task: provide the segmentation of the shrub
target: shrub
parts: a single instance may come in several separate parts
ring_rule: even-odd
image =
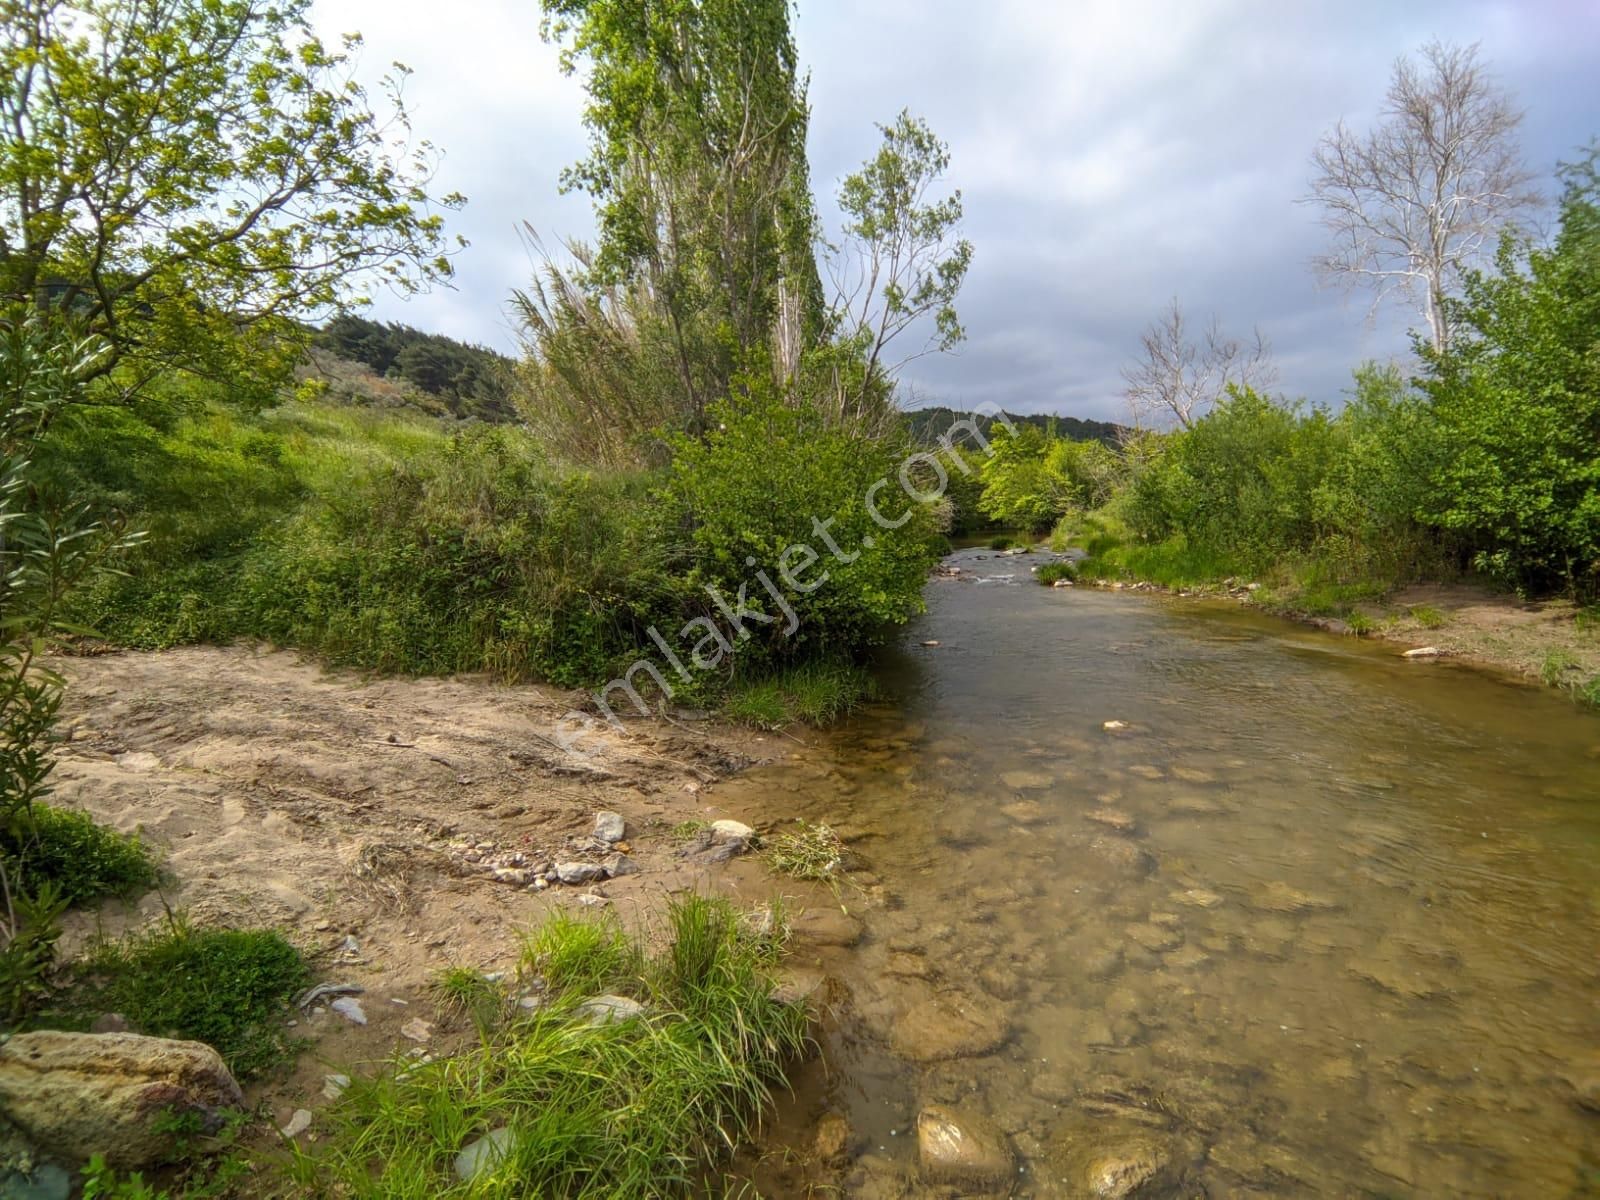
[[[24,844],[8,848],[20,864],[25,878],[35,885],[49,881],[69,904],[80,904],[107,896],[123,896],[155,886],[160,877],[150,852],[136,836],[125,836],[98,824],[81,811],[36,805],[33,812],[33,836]]]
[[[713,428],[703,441],[680,438],[662,500],[688,538],[682,566],[689,585],[686,616],[727,623],[706,588],[714,588],[733,606],[742,589],[750,604],[773,623],[748,622],[749,639],[738,644],[741,672],[764,660],[779,662],[822,656],[847,657],[881,640],[923,608],[922,589],[933,560],[931,519],[926,507],[904,498],[895,482],[901,461],[890,445],[833,425],[810,406],[788,407],[753,384],[755,393],[737,405],[721,404],[712,413]],[[791,547],[808,546],[818,556],[813,567],[791,572],[799,588],[784,581],[779,562]],[[799,623],[787,634],[788,620],[755,576],[763,570]],[[905,520],[898,528],[884,529],[870,518],[869,496],[880,479],[888,483],[874,497],[886,520]],[[815,530],[821,522],[838,551],[837,555]],[[677,632],[662,630],[670,642]]]
[[[1077,569],[1072,562],[1065,560],[1059,560],[1042,565],[1035,573],[1036,580],[1041,584],[1049,586],[1060,580],[1073,581],[1077,579]]]
[[[311,971],[299,951],[276,931],[197,928],[181,917],[158,929],[97,945],[82,967],[89,995],[106,1010],[120,1012],[136,1027],[151,1035],[200,1041],[212,1046],[240,1079],[258,1075],[285,1059],[292,1049],[285,1023],[292,997],[309,983]]]

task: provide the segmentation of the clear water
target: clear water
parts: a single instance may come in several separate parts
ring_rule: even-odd
[[[1219,604],[1033,585],[1027,571],[1038,559],[965,551],[954,560],[987,582],[932,581],[927,614],[883,669],[893,699],[837,735],[720,788],[724,806],[767,818],[779,812],[834,824],[866,860],[865,887],[841,895],[867,929],[855,950],[820,954],[847,987],[821,1061],[804,1073],[777,1131],[799,1151],[770,1156],[765,1185],[804,1195],[804,1129],[825,1108],[847,1114],[857,1135],[858,1166],[842,1180],[845,1195],[921,1195],[910,1128],[920,1104],[955,1103],[997,1121],[1019,1154],[1018,1196],[1077,1196],[1064,1147],[1103,1136],[1112,1149],[1134,1121],[1155,1138],[1168,1169],[1137,1195],[1600,1196],[1600,1117],[1578,1102],[1600,1068],[1600,721],[1559,697],[1448,663],[1404,663],[1391,648],[1325,635]]]

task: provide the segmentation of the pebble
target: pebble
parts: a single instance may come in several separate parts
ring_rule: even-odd
[[[345,1074],[333,1073],[324,1076],[322,1095],[329,1100],[337,1100],[351,1084],[351,1077]]]
[[[419,1042],[426,1042],[430,1040],[433,1034],[433,1027],[431,1023],[420,1018],[414,1018],[402,1025],[400,1032],[403,1036],[411,1040]]]
[[[296,1138],[310,1128],[313,1119],[311,1111],[304,1109],[296,1109],[288,1122],[279,1130],[285,1138],[290,1139]]]
[[[555,874],[561,883],[574,885],[592,882],[603,877],[605,872],[603,867],[593,864],[578,862],[564,862],[555,864]]]
[[[628,997],[613,995],[602,995],[585,1001],[578,1006],[577,1013],[588,1018],[591,1025],[602,1026],[639,1018],[645,1013],[645,1005]]]
[[[349,996],[341,996],[333,1001],[330,1006],[332,1010],[354,1024],[364,1026],[368,1024],[368,1019],[359,1001]]]

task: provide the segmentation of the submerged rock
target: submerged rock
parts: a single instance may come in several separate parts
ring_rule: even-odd
[[[895,1053],[909,1060],[923,1063],[992,1053],[1010,1040],[1011,1028],[1006,1016],[990,1001],[972,998],[963,1003],[942,995],[916,1004],[894,1024],[890,1040]]]
[[[850,1158],[854,1137],[849,1121],[838,1112],[824,1113],[818,1122],[812,1138],[813,1153],[818,1161],[827,1166],[840,1167]]]
[[[1015,1171],[1015,1159],[1002,1131],[991,1122],[974,1114],[931,1105],[919,1112],[916,1123],[919,1160],[923,1173],[931,1183],[956,1185],[966,1189],[1009,1187]]]
[[[1114,866],[1140,874],[1147,874],[1154,870],[1156,862],[1153,856],[1132,841],[1120,836],[1102,836],[1094,837],[1088,848],[1100,858]]]
[[[172,1114],[197,1120],[200,1130],[220,1129],[226,1111],[243,1107],[242,1092],[215,1050],[201,1043],[119,1034],[92,1034],[40,1031],[16,1035],[0,1047],[0,1112],[39,1148],[67,1159],[80,1162],[99,1152],[117,1168],[140,1168],[167,1158],[174,1150],[174,1134],[157,1130]]]

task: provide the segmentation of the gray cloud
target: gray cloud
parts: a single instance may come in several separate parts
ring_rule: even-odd
[[[1174,294],[1199,319],[1215,312],[1230,332],[1259,327],[1274,347],[1286,392],[1333,402],[1360,360],[1406,354],[1412,314],[1395,308],[1368,322],[1366,298],[1321,290],[1307,265],[1322,237],[1313,211],[1299,204],[1315,139],[1342,116],[1363,122],[1380,102],[1392,60],[1431,37],[1482,42],[1485,55],[1528,113],[1523,139],[1529,162],[1542,172],[1600,132],[1600,7],[1584,0],[1387,3],[1382,0],[1286,5],[1228,0],[1198,6],[1150,0],[1049,5],[1010,0],[978,6],[947,0],[887,0],[869,5],[802,0],[796,35],[811,73],[813,179],[827,215],[835,183],[874,148],[874,125],[906,107],[925,117],[952,146],[951,185],[962,188],[976,257],[960,306],[970,339],[958,355],[918,359],[904,378],[922,400],[1102,417],[1121,415],[1119,370],[1148,322]],[[593,224],[584,198],[558,195],[559,170],[584,152],[579,82],[561,77],[526,0],[470,0],[446,10],[417,0],[317,0],[316,17],[325,34],[359,28],[367,37],[367,65],[403,60],[417,71],[407,88],[418,131],[447,151],[439,182],[472,200],[456,227],[474,242],[458,259],[458,287],[408,301],[375,296],[376,314],[510,350],[515,343],[504,300],[531,272],[515,229],[526,218],[549,237],[589,235]]]

